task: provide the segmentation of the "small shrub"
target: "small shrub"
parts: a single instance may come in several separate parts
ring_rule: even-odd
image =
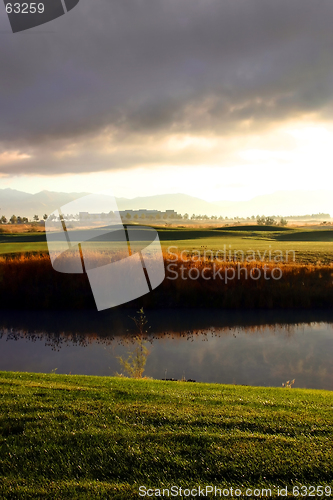
[[[288,382],[282,383],[282,387],[291,388],[292,388],[293,384],[294,386],[295,380],[294,378],[292,381],[288,381],[290,380],[286,381]]]
[[[142,307],[138,312],[138,317],[130,317],[134,322],[136,326],[137,333],[133,338],[135,346],[133,351],[129,351],[127,359],[122,358],[124,357],[118,356],[117,358],[125,371],[131,378],[142,378],[146,363],[149,352],[144,337],[148,332],[146,325],[149,324],[145,315]]]

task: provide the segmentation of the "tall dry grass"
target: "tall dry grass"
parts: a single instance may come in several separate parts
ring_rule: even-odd
[[[218,262],[207,259],[191,260],[184,261],[178,254],[177,259],[167,262],[166,271],[167,278],[171,274],[175,279],[177,271],[177,279],[170,280],[166,279],[163,284],[165,295],[165,300],[169,303],[200,307],[207,306],[229,308],[257,308],[328,307],[333,306],[333,265],[305,265],[294,263],[280,263],[256,261],[246,262]],[[165,260],[170,259],[170,255],[165,255]],[[281,279],[275,279],[281,275]]]
[[[333,307],[333,265],[305,265],[293,263],[235,262],[218,262],[200,259],[196,261],[190,260],[184,261],[179,254],[176,258],[164,253],[166,277],[162,284],[150,293],[124,306],[137,307],[208,307],[231,308],[315,308]],[[48,253],[37,255],[21,255],[14,257],[0,257],[0,309],[89,309],[95,307],[89,283],[86,274],[64,274],[53,270]],[[95,253],[91,259],[102,264],[115,257],[100,256],[101,261]],[[275,269],[280,269],[282,273],[281,279],[273,279],[274,273],[276,278],[279,274]],[[234,269],[235,277],[230,279]],[[249,277],[251,271],[254,278]]]
[[[12,234],[33,233],[45,233],[45,226],[34,223],[28,223],[26,224],[6,224],[0,225],[0,234]]]

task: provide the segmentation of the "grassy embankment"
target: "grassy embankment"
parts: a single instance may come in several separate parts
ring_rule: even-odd
[[[289,495],[295,485],[329,485],[333,488],[333,421],[332,416],[333,392],[295,389],[261,388],[207,384],[98,377],[70,376],[0,372],[1,417],[0,422],[0,498],[5,499],[51,499],[102,498],[137,499],[139,485],[156,488],[166,488],[176,485],[184,488],[211,485],[228,488],[272,488],[272,498],[278,487],[288,486]]]

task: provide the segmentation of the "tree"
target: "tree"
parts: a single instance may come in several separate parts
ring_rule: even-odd
[[[259,216],[258,214],[257,219],[257,224],[260,226],[264,225],[265,223],[266,218],[265,218],[264,214],[263,216]]]
[[[183,217],[185,219],[183,220],[188,220],[189,218],[189,214],[187,213],[185,213]]]
[[[275,225],[276,223],[275,219],[273,218],[275,217],[266,217],[264,224],[268,226],[269,225]]]
[[[22,217],[18,216],[17,219],[17,224],[22,224],[23,222],[23,221]]]
[[[3,215],[0,219],[0,224],[6,224],[7,222],[7,220],[5,216]]]
[[[43,216],[43,220],[46,221],[48,219],[48,215],[45,213]]]
[[[126,219],[129,220],[133,217],[131,215],[128,211],[126,214]]]
[[[282,226],[286,226],[288,224],[287,220],[282,217],[281,218],[279,222],[279,225]]]
[[[263,225],[269,226],[271,225],[275,225],[277,224],[275,218],[271,216],[267,216],[266,218],[263,214],[263,216],[257,216],[257,224],[262,226]]]
[[[39,220],[39,216],[38,215],[34,215],[33,218],[34,221],[38,222]]]
[[[26,224],[28,223],[28,218],[27,217],[23,217],[22,220],[23,223]]]
[[[17,217],[14,215],[12,215],[10,219],[10,223],[12,224],[16,224],[17,220]]]

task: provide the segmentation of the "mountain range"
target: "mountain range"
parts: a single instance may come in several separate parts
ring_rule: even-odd
[[[255,197],[247,201],[219,201],[209,202],[199,198],[180,193],[176,194],[168,194],[140,197],[132,199],[122,198],[116,198],[119,210],[136,209],[154,209],[163,211],[167,209],[172,209],[182,214],[188,213],[191,217],[193,213],[211,216],[212,215],[232,217],[246,217],[254,215],[274,215],[279,216],[314,214],[323,212],[333,214],[333,192],[328,190],[312,191],[298,191],[280,191]],[[8,218],[13,214],[32,218],[36,213],[41,217],[44,213],[49,214],[56,209],[72,201],[90,193],[70,193],[46,191],[42,191],[35,194],[31,194],[9,188],[0,190],[0,215],[4,215]]]

